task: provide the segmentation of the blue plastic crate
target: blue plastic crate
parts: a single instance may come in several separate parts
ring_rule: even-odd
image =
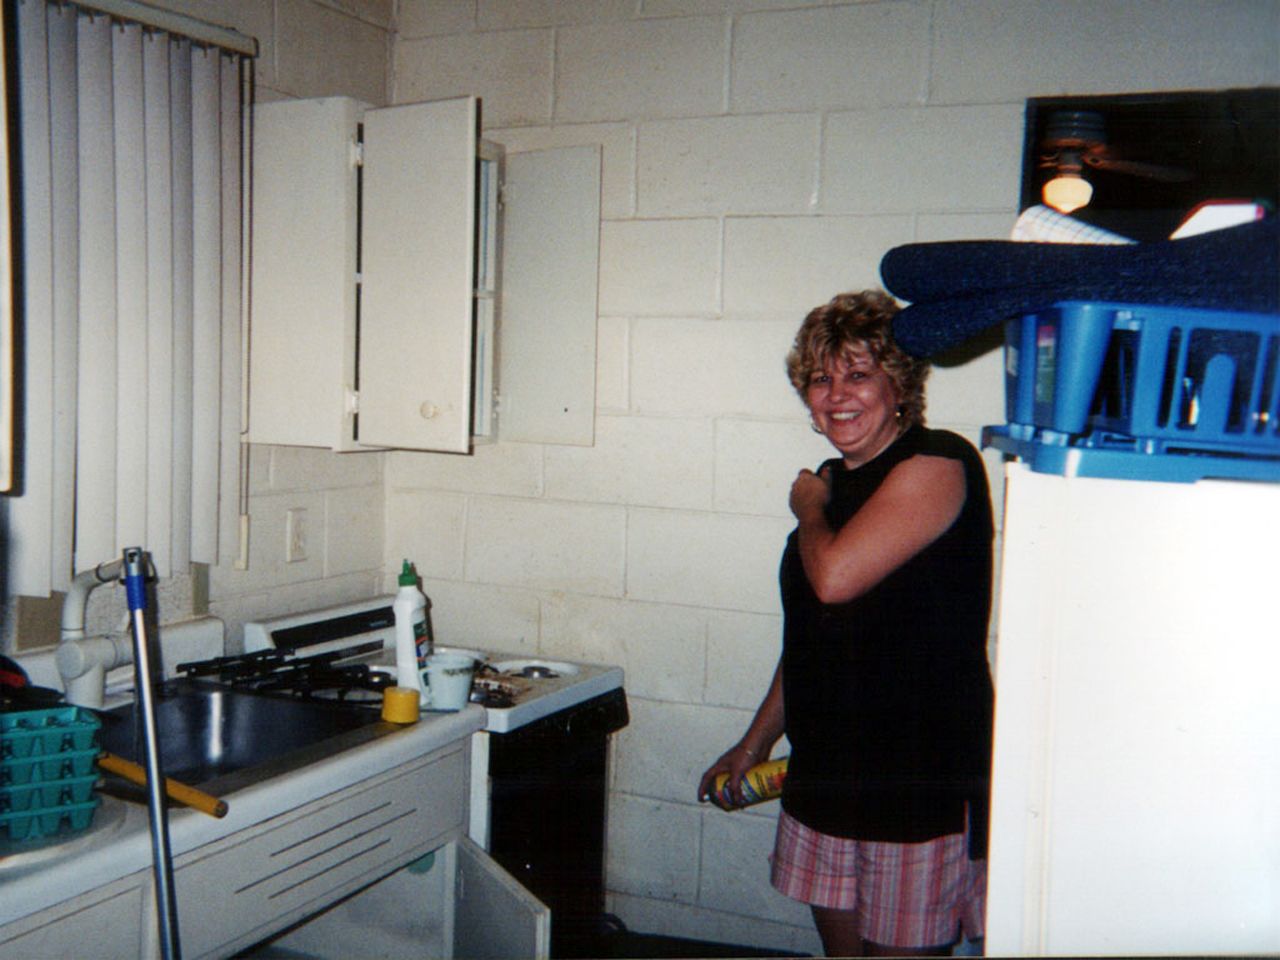
[[[98,778],[97,764],[100,719],[88,710],[71,705],[37,710],[0,713],[0,842],[34,841],[88,828],[100,799],[93,794]]]
[[[88,828],[101,801],[101,797],[95,796],[83,803],[61,804],[50,807],[20,812],[0,813],[0,841],[17,842],[43,840],[50,837],[79,832]]]
[[[1021,456],[1037,471],[1072,475],[1191,481],[1211,476],[1280,481],[1280,316],[1118,303],[1065,302],[1007,321],[1005,344],[1007,425],[984,430],[984,444]]]
[[[101,722],[91,711],[71,705],[35,710],[0,713],[0,760],[24,759],[32,757],[53,757],[69,751],[83,751],[97,746]]]
[[[64,778],[85,776],[96,770],[96,761],[99,754],[98,748],[94,747],[87,750],[70,750],[37,759],[15,759],[0,761],[0,788],[12,785],[22,786],[34,782],[42,782]]]
[[[87,802],[92,798],[94,787],[98,779],[97,772],[84,776],[32,782],[22,786],[10,786],[0,791],[0,813],[21,812]]]

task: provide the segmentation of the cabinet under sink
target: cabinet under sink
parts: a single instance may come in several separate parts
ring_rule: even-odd
[[[470,945],[495,935],[523,950],[499,955],[527,957],[546,956],[549,940],[549,912],[457,830],[465,816],[468,751],[459,746],[250,830],[177,860],[175,879],[178,901],[202,905],[183,919],[184,957],[216,956],[257,943],[261,952],[269,956],[268,946],[324,957],[368,956],[371,943],[399,936],[402,946],[418,939],[417,956],[477,956]],[[263,939],[284,928],[291,932],[281,938]],[[227,917],[235,917],[237,929],[229,935]]]
[[[470,751],[465,735],[437,749],[329,793],[317,788],[336,767],[335,757],[312,768],[326,776],[293,775],[258,784],[230,798],[232,821],[255,802],[249,798],[293,786],[299,800],[275,815],[225,831],[186,850],[186,835],[193,824],[208,832],[221,822],[187,810],[176,813],[170,825],[175,837],[174,878],[182,955],[189,960],[247,955],[272,956],[302,949],[315,956],[367,955],[375,944],[417,944],[417,955],[547,957],[549,948],[550,912],[466,836]],[[98,956],[155,956],[157,948],[151,871],[134,865],[109,882],[36,912],[0,924],[0,957],[18,958],[79,955],[91,941]],[[145,811],[135,812],[120,833],[131,832],[129,842],[138,848],[146,839]],[[100,938],[99,924],[112,930],[108,942]],[[369,749],[387,751],[395,737]]]

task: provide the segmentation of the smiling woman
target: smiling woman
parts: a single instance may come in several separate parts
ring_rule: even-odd
[[[985,842],[993,696],[985,651],[991,584],[992,517],[986,477],[978,454],[961,436],[924,427],[924,387],[929,365],[901,351],[890,334],[897,304],[881,291],[841,295],[808,313],[787,359],[789,379],[808,407],[815,427],[841,455],[796,476],[789,502],[798,522],[784,552],[780,576],[784,616],[783,651],[771,685],[744,737],[705,771],[698,796],[731,806],[742,804],[742,777],[786,733],[791,747],[771,879],[780,892],[809,904],[828,956],[945,953],[960,936],[981,937],[985,887]],[[720,775],[726,775],[728,800],[709,793]]]

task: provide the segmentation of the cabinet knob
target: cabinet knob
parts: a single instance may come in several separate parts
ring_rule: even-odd
[[[420,415],[424,419],[430,420],[437,416],[439,412],[439,408],[434,404],[429,401],[424,401],[419,408]]]

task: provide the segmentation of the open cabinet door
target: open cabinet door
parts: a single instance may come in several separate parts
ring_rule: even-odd
[[[540,960],[549,956],[550,926],[550,910],[468,838],[463,837],[456,842],[457,861],[455,895],[453,956],[470,960],[509,958]]]
[[[591,446],[594,442],[601,164],[601,148],[593,145],[506,154],[500,369],[500,435],[503,440]]]
[[[367,111],[364,115],[360,334],[358,440],[363,445],[467,453],[471,429],[477,108],[475,96],[448,100],[409,104]]]
[[[346,97],[284,101],[257,104],[254,109],[250,351],[249,376],[249,438],[250,442],[354,449],[354,415],[346,398],[354,392],[356,368],[357,130],[364,105]]]

